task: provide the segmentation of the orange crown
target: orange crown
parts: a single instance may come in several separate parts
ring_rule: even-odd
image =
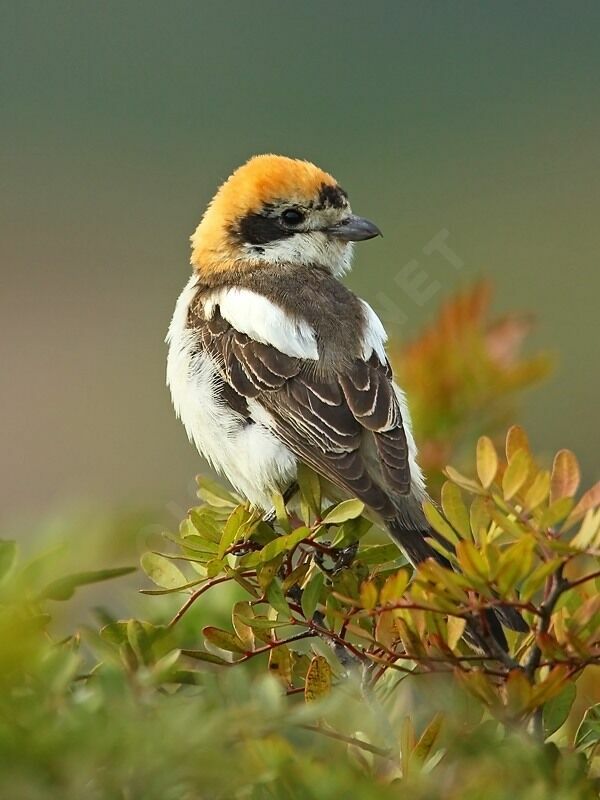
[[[223,183],[210,203],[200,223],[191,238],[192,246],[192,264],[206,270],[226,269],[234,258],[233,245],[229,232],[233,224],[247,214],[260,209],[266,204],[281,200],[301,203],[311,201],[317,196],[322,185],[338,185],[333,177],[310,162],[271,154],[253,156],[248,162],[241,166]]]

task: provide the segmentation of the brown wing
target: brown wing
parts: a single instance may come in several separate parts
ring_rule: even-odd
[[[314,362],[288,356],[270,346],[255,341],[231,327],[217,312],[211,320],[193,319],[203,347],[216,360],[224,380],[241,398],[254,399],[271,414],[276,433],[295,455],[333,483],[357,497],[386,519],[394,518],[396,509],[390,497],[410,494],[410,477],[407,443],[400,410],[393,387],[388,364],[382,365],[375,356],[368,361],[356,360],[349,367],[324,377],[320,377]]]

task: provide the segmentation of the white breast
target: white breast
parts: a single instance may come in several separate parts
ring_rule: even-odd
[[[208,354],[196,352],[193,332],[186,328],[188,308],[194,296],[196,278],[193,276],[179,297],[167,336],[169,347],[167,366],[167,379],[176,413],[181,418],[190,439],[215,470],[223,474],[242,495],[261,508],[268,508],[272,505],[271,494],[275,489],[283,489],[294,479],[296,472],[296,458],[268,429],[268,418],[249,425],[217,395],[218,374],[214,363]]]

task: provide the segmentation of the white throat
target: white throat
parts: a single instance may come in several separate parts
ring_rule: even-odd
[[[243,249],[243,259],[252,263],[282,264],[287,263],[301,264],[308,266],[316,264],[326,268],[336,277],[341,277],[350,270],[353,254],[353,243],[333,239],[321,231],[307,231],[282,239],[259,245],[244,244]]]

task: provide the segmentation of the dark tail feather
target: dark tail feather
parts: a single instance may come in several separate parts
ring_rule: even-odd
[[[452,569],[451,562],[429,544],[427,537],[434,538],[450,551],[451,546],[445,539],[432,530],[425,531],[407,530],[399,521],[388,522],[388,529],[391,535],[409,560],[414,566],[428,558],[433,558],[440,564],[446,568]],[[485,618],[489,632],[500,646],[507,652],[508,647],[506,638],[502,628],[502,624],[511,629],[520,632],[527,632],[529,627],[519,612],[511,606],[502,605],[495,609],[485,611]]]

